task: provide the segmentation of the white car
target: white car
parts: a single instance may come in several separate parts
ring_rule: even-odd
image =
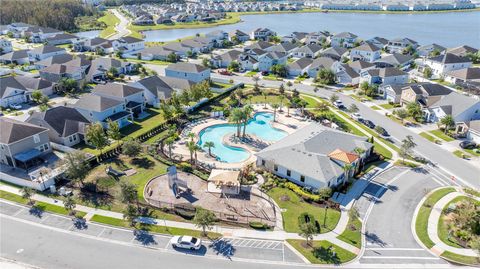
[[[360,121],[358,120],[362,120],[362,116],[358,113],[354,113],[350,115],[352,116],[351,117],[355,120]]]
[[[170,241],[171,245],[175,248],[180,248],[194,250],[198,250],[202,247],[202,243],[201,239],[190,236],[174,236]]]
[[[23,107],[19,104],[10,104],[9,106],[10,108],[18,110],[22,108]]]
[[[337,100],[332,104],[336,107],[339,108],[343,108],[344,106],[342,101],[338,100]]]

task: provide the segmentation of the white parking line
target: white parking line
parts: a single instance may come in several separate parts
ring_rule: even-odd
[[[41,223],[42,223],[50,217],[50,216],[47,215],[47,216],[43,218],[40,222]]]
[[[22,212],[23,210],[24,212],[24,208],[20,208],[17,212],[12,215],[12,216],[16,216]]]
[[[96,236],[99,237],[103,234],[106,229],[104,227],[99,234]]]
[[[268,248],[276,242],[270,242],[269,244],[264,247],[267,248]]]
[[[368,248],[365,250],[380,251],[423,251],[426,249],[420,248]]]

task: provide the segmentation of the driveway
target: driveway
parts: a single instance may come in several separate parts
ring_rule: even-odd
[[[31,111],[40,111],[40,110],[38,105],[34,105],[22,104],[22,109],[18,110],[23,114],[16,116],[10,114],[5,116],[11,118],[21,121],[24,121],[28,118],[30,114],[28,113]],[[49,102],[51,107],[63,106],[76,103],[78,99],[62,96],[54,95],[50,97]]]

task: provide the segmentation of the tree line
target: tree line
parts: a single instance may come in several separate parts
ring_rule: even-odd
[[[90,16],[94,15],[98,12],[94,6],[83,4],[81,0],[2,0],[2,6],[0,10],[0,24],[4,25],[16,22],[20,22],[67,31],[76,30],[75,18],[81,16]]]
[[[143,4],[147,3],[158,4],[163,4],[178,3],[182,3],[185,1],[179,0],[104,0],[103,4],[106,6],[115,6],[126,5]]]

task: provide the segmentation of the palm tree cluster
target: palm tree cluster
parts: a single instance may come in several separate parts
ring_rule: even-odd
[[[249,105],[247,105],[242,108],[238,107],[232,109],[229,117],[229,121],[235,124],[237,128],[237,132],[236,133],[237,137],[245,137],[246,129],[246,127],[253,114],[253,107]],[[242,125],[243,127],[243,135],[242,132]]]

